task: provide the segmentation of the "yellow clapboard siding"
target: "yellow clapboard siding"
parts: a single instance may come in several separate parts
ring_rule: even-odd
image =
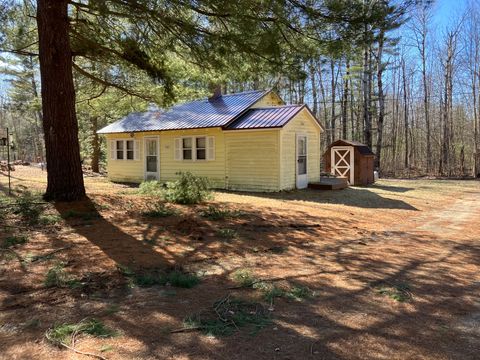
[[[108,161],[107,166],[108,177],[113,181],[140,183],[144,180],[144,137],[158,137],[159,141],[160,157],[159,171],[160,181],[170,181],[178,178],[177,173],[181,171],[188,171],[198,176],[208,177],[212,182],[213,186],[220,188],[225,188],[225,170],[224,139],[223,132],[218,128],[164,131],[140,132],[135,134],[133,139],[140,141],[140,152],[138,161],[126,160],[111,160],[110,145],[107,146]],[[196,161],[188,160],[175,160],[174,151],[174,144],[175,138],[180,138],[186,136],[214,136],[215,140],[215,160],[200,160]],[[131,139],[130,134],[107,134],[107,140],[126,139]]]
[[[225,132],[225,148],[227,164],[227,188],[234,190],[259,191],[275,191],[280,189],[279,176],[279,153],[278,130],[260,130],[258,131],[229,131]]]
[[[138,133],[132,138],[130,134],[124,133],[119,134],[109,134],[106,136],[107,142],[107,171],[109,179],[113,181],[138,183],[143,181],[143,143],[140,141],[138,160],[112,160],[111,155],[110,140],[119,140],[124,139],[141,141],[141,137]]]
[[[273,106],[283,105],[284,103],[282,100],[277,94],[273,92],[269,92],[252,106],[250,108],[268,107]]]
[[[281,179],[280,181],[282,189],[292,189],[296,187],[296,168],[297,164],[296,153],[296,134],[307,135],[307,164],[308,182],[320,181],[320,129],[311,116],[306,108],[304,109],[294,117],[281,131],[280,137],[281,139]]]
[[[207,128],[205,129],[182,130],[174,131],[165,131],[160,133],[160,181],[170,181],[179,177],[175,174],[180,171],[188,171],[195,175],[200,176],[208,177],[214,186],[218,188],[225,188],[225,167],[224,144],[224,134],[220,128]],[[215,160],[175,160],[174,152],[175,146],[174,142],[176,138],[186,136],[213,136],[215,139]]]

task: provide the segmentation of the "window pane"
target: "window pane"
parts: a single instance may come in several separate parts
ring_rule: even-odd
[[[133,150],[127,150],[127,159],[132,160],[134,159],[134,154]]]
[[[123,160],[122,159],[124,158],[123,154],[124,156],[123,150],[118,150],[117,153],[117,159]]]
[[[186,148],[192,148],[192,138],[183,138],[183,146],[184,150]]]
[[[124,142],[120,140],[121,141],[117,141],[116,144],[116,149],[119,150],[123,150],[123,144]]]
[[[151,155],[153,156],[157,155],[157,141],[155,140],[147,140],[147,155]]]
[[[157,157],[155,156],[147,156],[146,167],[147,167],[146,171],[149,172],[157,172]]]
[[[127,150],[133,150],[134,148],[134,142],[132,140],[128,140],[127,142],[126,140],[126,144],[127,146],[126,145]]]
[[[184,149],[183,152],[183,159],[186,160],[191,160],[192,158],[192,150],[190,149]]]
[[[196,139],[196,147],[199,148],[206,148],[206,138],[204,137],[199,137],[197,138]]]
[[[306,156],[299,156],[298,159],[298,173],[299,175],[303,175],[307,173],[307,161]]]
[[[206,158],[206,150],[204,149],[197,149],[197,159],[201,160],[205,160]]]

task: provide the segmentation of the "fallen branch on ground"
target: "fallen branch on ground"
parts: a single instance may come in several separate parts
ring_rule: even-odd
[[[73,247],[73,245],[69,245],[64,247],[56,249],[43,255],[37,255],[32,258],[31,262],[34,262],[48,257],[52,255],[61,251],[69,249]]]

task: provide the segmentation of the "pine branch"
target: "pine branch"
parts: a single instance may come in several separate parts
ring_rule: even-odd
[[[152,98],[136,92],[130,90],[125,87],[108,81],[100,78],[90,73],[83,69],[75,63],[73,63],[73,68],[77,71],[82,75],[94,81],[107,87],[112,87],[117,89],[125,93],[142,99],[148,101],[152,101]]]

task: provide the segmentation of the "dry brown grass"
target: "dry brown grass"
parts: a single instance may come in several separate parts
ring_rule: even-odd
[[[119,332],[119,336],[107,339],[79,336],[75,345],[79,350],[98,353],[110,359],[367,359],[478,359],[480,304],[478,299],[480,264],[480,183],[472,181],[427,181],[387,180],[368,188],[353,188],[338,192],[298,191],[275,194],[248,194],[217,192],[211,204],[175,207],[177,215],[163,218],[149,218],[141,215],[151,200],[125,185],[112,184],[103,178],[85,178],[90,200],[81,203],[49,205],[44,212],[67,217],[56,224],[17,230],[28,235],[28,242],[12,248],[16,256],[4,251],[0,255],[0,358],[80,358],[71,352],[57,348],[42,340],[46,331],[56,324],[76,323],[85,318],[95,318]],[[182,328],[185,317],[211,309],[215,302],[229,294],[270,308],[272,322],[253,336],[242,329],[228,337],[211,337],[198,332],[170,333],[175,329]],[[174,269],[198,274],[203,281],[191,290],[167,286],[137,287],[118,269],[119,265],[134,272],[156,269]],[[286,297],[274,297],[272,302],[266,302],[265,291],[260,286],[237,290],[231,274],[245,268],[255,277],[279,288],[308,287],[314,295],[300,301]],[[16,189],[44,189],[46,176],[36,169],[17,167],[13,184]],[[60,261],[67,273],[81,283],[80,287],[45,288],[45,274]],[[221,206],[244,215],[210,221],[199,214],[210,205]],[[236,238],[226,240],[217,234],[224,228],[235,230]],[[66,249],[36,261],[30,259],[61,248]],[[405,295],[405,302],[395,300],[395,291]],[[1,228],[0,243],[9,234]],[[0,175],[0,187],[5,188],[5,178]]]

